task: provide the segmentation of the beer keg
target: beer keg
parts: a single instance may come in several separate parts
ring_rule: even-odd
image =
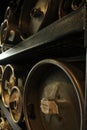
[[[4,17],[4,19],[1,25],[0,32],[1,42],[2,48],[3,46],[8,49],[21,41],[22,41],[20,34],[20,31],[18,27],[20,12],[20,10],[22,3],[21,1],[23,0],[16,0],[18,1],[10,2],[10,3],[6,10]]]
[[[45,59],[36,64],[31,70],[28,75],[25,83],[24,96],[24,103],[23,105],[25,118],[26,124],[28,129],[36,130],[40,129],[41,130],[54,130],[52,129],[59,130],[82,130],[83,126],[83,112],[84,96],[83,89],[82,89],[84,86],[82,82],[83,82],[83,79],[79,77],[81,72],[77,70],[76,68],[74,72],[74,68],[68,65],[68,66],[65,64],[57,60],[51,59]]]
[[[58,9],[58,5],[59,1],[57,0],[33,0],[35,1],[28,0],[24,0],[23,7],[22,5],[20,16],[19,22],[19,26],[21,33],[21,34],[23,38],[26,38],[35,33],[41,29],[45,27],[57,19],[58,19],[57,11]]]
[[[60,0],[60,2],[58,12],[59,18],[60,18],[70,13],[71,12],[76,10],[83,6],[84,2],[84,0]]]

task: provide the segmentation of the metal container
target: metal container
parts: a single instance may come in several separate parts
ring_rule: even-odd
[[[0,34],[1,40],[1,44],[0,46],[3,47],[3,50],[9,49],[11,47],[15,45],[24,39],[21,39],[20,32],[19,28],[18,27],[20,12],[20,9],[22,4],[22,0],[17,0],[19,1],[13,1],[15,2],[10,1],[10,3],[6,10],[4,17],[4,19],[2,23],[1,22]]]
[[[59,1],[57,0],[33,0],[35,1],[28,0],[24,0],[23,7],[22,5],[21,12],[19,22],[19,26],[21,33],[22,37],[25,38],[26,38],[35,33],[41,29],[45,27],[57,19],[58,19],[57,11],[58,9],[58,5]]]
[[[34,66],[29,73],[26,80],[24,94],[24,103],[23,105],[25,118],[26,124],[28,129],[36,130],[40,129],[41,130],[54,130],[52,129],[59,130],[57,129],[64,130],[82,130],[83,126],[83,113],[84,95],[82,89],[84,87],[82,83],[83,81],[82,76],[79,80],[80,72],[79,73],[78,69],[71,69],[65,64],[56,60],[51,59],[47,59],[41,61]]]
[[[59,18],[60,18],[72,12],[73,11],[74,11],[80,8],[84,5],[84,0],[60,0],[60,2],[58,10],[58,14]]]

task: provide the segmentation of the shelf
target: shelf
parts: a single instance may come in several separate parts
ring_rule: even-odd
[[[17,125],[19,124],[14,123],[11,118],[9,111],[8,112],[7,108],[5,108],[1,100],[0,101],[0,107],[1,109],[5,115],[5,116],[9,122],[13,129],[14,130],[23,130]]]
[[[6,51],[0,54],[0,61],[5,60],[3,59],[7,59],[11,57],[14,58],[12,57],[19,55],[17,54],[22,54],[27,51],[29,51],[35,48],[40,47],[44,45],[48,45],[48,43],[50,43],[61,38],[62,37],[67,35],[70,34],[84,30],[85,26],[84,28],[84,19],[85,6],[83,7],[79,10],[75,11],[64,17],[56,21],[50,25],[43,29],[38,32],[25,40],[19,43],[13,47]]]

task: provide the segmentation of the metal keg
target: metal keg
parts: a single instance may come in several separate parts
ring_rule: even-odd
[[[1,64],[0,67],[0,96],[2,93],[2,78],[4,70],[3,66]]]
[[[60,18],[70,13],[71,12],[76,10],[80,8],[84,5],[84,0],[60,0],[59,9],[58,10],[58,14],[59,18]]]
[[[19,26],[21,33],[22,37],[25,38],[26,38],[35,33],[39,30],[48,25],[57,19],[58,19],[57,11],[58,9],[58,5],[59,1],[57,0],[33,0],[35,1],[28,0],[24,0],[23,7],[22,5],[21,12],[19,22]]]
[[[17,86],[14,86],[11,90],[9,101],[9,109],[12,119],[15,123],[20,123],[22,121],[23,117],[23,85],[22,88]]]
[[[23,0],[18,0],[16,1],[15,1],[10,4],[9,5],[6,10],[4,17],[4,19],[1,25],[0,31],[1,43],[1,47],[7,48],[8,49],[21,41],[22,41],[20,34],[20,31],[18,27],[20,12],[20,10],[22,3],[21,1]]]
[[[45,59],[36,64],[31,70],[28,75],[25,83],[24,96],[24,103],[23,105],[25,118],[26,124],[28,129],[37,130],[54,130],[52,129],[59,130],[82,130],[83,126],[83,112],[84,98],[84,94],[82,90],[82,89],[84,86],[82,82],[83,82],[83,79],[78,76],[80,76],[80,71],[77,70],[79,69],[75,69],[75,72],[73,67],[70,67],[73,65],[68,66],[65,64],[57,60],[51,59]]]
[[[3,75],[2,80],[2,100],[5,106],[5,107],[9,107],[9,99],[10,91],[13,86],[15,86],[15,80],[16,80],[14,72],[14,68],[12,67],[13,66],[9,64],[5,66]]]

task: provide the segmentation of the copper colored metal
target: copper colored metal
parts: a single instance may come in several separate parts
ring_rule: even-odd
[[[65,64],[56,60],[51,59],[47,59],[41,61],[34,66],[29,73],[25,84],[24,95],[24,103],[23,105],[26,124],[28,129],[30,129],[34,130],[34,129],[38,130],[38,128],[41,130],[45,129],[46,130],[71,130],[82,130],[83,128],[83,116],[84,98],[84,94],[82,90],[83,84],[82,84],[84,79],[81,76],[82,82],[81,82],[80,78],[80,71],[76,68],[74,68],[70,65],[69,67]]]
[[[5,107],[9,107],[9,99],[10,91],[13,86],[15,86],[15,83],[16,79],[14,73],[14,68],[9,64],[5,66],[3,75],[2,80],[2,100],[5,106]]]
[[[9,107],[9,98],[11,91],[11,90],[14,86],[23,87],[24,83],[25,83],[25,79],[28,72],[28,68],[25,66],[17,65],[17,66],[9,64],[7,64],[4,69],[4,71],[2,79],[2,100],[5,106],[5,107]]]
[[[23,116],[23,110],[22,112],[23,108],[22,105],[23,107],[23,92],[22,88],[15,86],[11,89],[11,90],[9,102],[9,108],[12,119],[15,123],[18,123],[22,120]]]

